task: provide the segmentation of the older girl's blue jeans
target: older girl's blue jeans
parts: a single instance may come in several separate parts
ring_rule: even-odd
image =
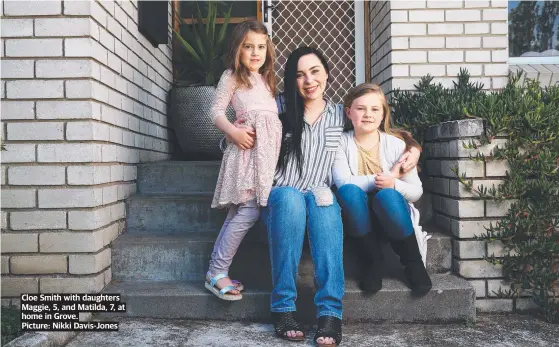
[[[261,216],[267,227],[271,262],[273,289],[271,295],[271,312],[283,312],[296,311],[295,301],[297,297],[296,284],[298,273],[298,267],[302,252],[305,232],[308,232],[309,245],[314,266],[314,282],[316,290],[314,301],[317,308],[317,317],[326,316],[333,316],[342,319],[342,300],[344,293],[343,244],[343,232],[340,208],[335,198],[333,205],[320,207],[316,205],[314,196],[311,192],[303,193],[292,187],[274,187],[270,194],[267,207],[261,210]]]
[[[382,232],[385,237],[392,241],[401,240],[409,236],[414,232],[410,214],[409,205],[401,194],[395,190],[390,188],[381,189],[374,194],[368,194],[359,187],[352,184],[346,184],[339,188],[337,192],[337,197],[343,213],[345,230],[351,236],[358,237],[363,236],[371,231],[378,232]],[[376,230],[379,228],[383,230]]]

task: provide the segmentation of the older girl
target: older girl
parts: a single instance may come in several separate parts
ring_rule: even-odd
[[[344,106],[347,116],[354,130],[343,134],[333,168],[333,178],[338,190],[337,194],[342,210],[346,227],[353,235],[362,238],[358,244],[362,270],[360,282],[361,289],[374,293],[382,288],[382,254],[380,244],[381,233],[390,240],[393,249],[405,267],[405,274],[409,282],[413,294],[423,295],[431,289],[431,281],[424,265],[414,229],[420,230],[417,225],[418,213],[412,203],[418,200],[424,192],[416,168],[403,175],[399,158],[406,145],[401,137],[401,132],[395,132],[390,123],[390,111],[385,97],[379,86],[366,83],[357,86],[350,90],[345,99]],[[421,241],[425,234],[420,233]]]

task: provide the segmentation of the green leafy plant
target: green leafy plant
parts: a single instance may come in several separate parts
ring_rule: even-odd
[[[183,23],[182,18],[177,18],[180,24],[180,30],[173,29],[174,36],[177,40],[182,48],[183,55],[180,60],[175,60],[174,65],[178,68],[179,72],[177,80],[177,84],[193,85],[216,85],[224,69],[224,57],[226,46],[225,40],[231,13],[232,5],[229,9],[229,11],[223,14],[224,22],[219,31],[216,29],[218,9],[219,3],[207,2],[207,16],[203,19],[198,1],[196,4],[196,20],[192,19],[192,24]]]
[[[445,88],[438,84],[433,84],[430,76],[423,77],[416,87],[416,91],[396,91],[393,95],[391,102],[395,123],[408,129],[422,142],[428,127],[444,121],[459,120],[473,117],[482,118],[486,132],[475,141],[463,145],[467,148],[476,149],[491,142],[496,138],[506,139],[506,145],[495,147],[489,158],[480,153],[469,157],[477,161],[500,160],[508,164],[507,176],[499,186],[485,187],[474,187],[471,181],[455,169],[455,173],[465,188],[485,199],[510,202],[510,208],[504,217],[489,226],[483,235],[477,235],[477,239],[489,242],[502,242],[503,249],[498,257],[492,254],[486,258],[491,263],[501,265],[505,279],[510,283],[510,288],[496,293],[499,297],[515,298],[530,295],[538,306],[543,317],[550,322],[559,322],[559,84],[542,89],[537,81],[522,78],[522,74],[511,74],[506,86],[500,90],[485,93],[479,83],[470,83],[467,71],[462,69],[453,88]]]

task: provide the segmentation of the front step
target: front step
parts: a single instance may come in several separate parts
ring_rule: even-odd
[[[176,233],[203,232],[209,230],[220,230],[227,213],[226,209],[214,209],[210,207],[213,197],[213,192],[209,191],[203,191],[199,192],[192,192],[168,195],[156,194],[135,194],[127,199],[127,217],[128,231],[132,233]],[[422,200],[423,204],[431,201]],[[427,210],[426,206],[420,208]]]
[[[179,195],[155,195],[137,194],[127,199],[127,224],[128,232],[133,233],[140,232],[161,233],[165,234],[170,233],[203,232],[210,230],[220,230],[227,213],[223,208],[219,210],[210,208],[213,192],[192,192]]]
[[[138,192],[144,194],[186,194],[194,192],[205,191],[213,192],[215,188],[221,163],[220,161],[163,161],[159,162],[144,163],[138,165],[138,179],[137,177]]]
[[[166,235],[129,233],[121,235],[113,244],[112,255],[112,275],[115,280],[133,280],[173,281],[178,280],[201,280],[204,276],[216,237],[216,232],[197,233],[193,232],[180,235],[172,234]],[[267,284],[271,282],[269,275],[270,264],[267,244],[257,240],[257,236],[265,236],[265,231],[258,228],[250,231],[236,255],[231,270],[231,275],[244,281],[253,282],[263,281]],[[428,243],[427,269],[432,273],[441,273],[451,271],[451,238],[435,231]],[[386,274],[399,271],[401,266],[387,244],[384,249],[386,266],[384,268]],[[346,272],[354,273],[356,261],[352,243],[346,242],[344,252]],[[312,274],[312,262],[308,250],[304,250],[299,272]]]
[[[434,288],[422,298],[412,298],[410,290],[398,279],[383,279],[383,290],[372,296],[368,296],[359,289],[353,279],[346,278],[346,287],[344,299],[344,322],[377,322],[381,321],[402,322],[432,322],[475,321],[475,293],[471,285],[465,280],[449,274],[436,274],[431,276]],[[227,302],[219,299],[205,289],[201,281],[194,282],[176,281],[165,282],[145,281],[129,281],[121,282],[115,281],[105,288],[104,293],[121,293],[121,300],[127,304],[127,312],[120,315],[139,317],[188,319],[205,320],[229,320],[262,321],[269,320],[270,291],[247,288],[243,293],[243,299],[237,302]],[[298,312],[303,322],[314,322],[316,313],[313,302],[314,291],[312,281],[300,281],[297,300]],[[109,317],[114,317],[114,313],[110,313]]]

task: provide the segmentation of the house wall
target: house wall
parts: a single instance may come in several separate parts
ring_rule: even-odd
[[[369,3],[369,12],[370,24],[369,26],[370,34],[371,72],[372,82],[381,86],[386,94],[392,89],[392,71],[394,67],[391,60],[391,53],[394,42],[391,36],[391,28],[392,24],[391,17],[391,1],[373,1]]]
[[[508,72],[508,1],[386,1],[369,3],[372,32],[371,42],[372,46],[371,59],[373,82],[382,84],[385,93],[393,89],[414,90],[413,86],[422,77],[429,74],[445,86],[452,87],[452,83],[461,68],[467,68],[474,82],[482,82],[485,89],[493,89],[502,87],[506,84]]]
[[[20,293],[55,292],[92,292],[101,290],[111,279],[111,243],[123,229],[126,211],[125,199],[136,191],[136,163],[169,159],[171,150],[167,113],[167,94],[172,82],[171,47],[169,43],[155,48],[137,31],[138,14],[137,1],[2,1],[2,75],[1,90],[2,134],[7,151],[2,152],[2,297],[17,297]]]

